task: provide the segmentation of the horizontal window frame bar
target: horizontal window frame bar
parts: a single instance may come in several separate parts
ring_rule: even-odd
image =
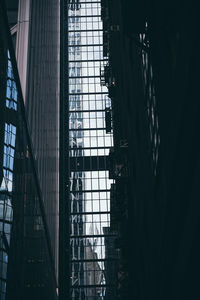
[[[117,234],[101,234],[97,235],[72,235],[68,236],[71,238],[69,239],[79,238],[77,239],[86,238],[95,238],[99,237],[97,238],[102,237],[102,238],[107,237],[117,237]]]
[[[93,190],[95,191],[91,190],[84,190],[78,191],[74,190],[69,192],[72,193],[72,194],[77,192],[82,193],[93,192],[97,192],[95,193],[100,192],[105,192],[105,190],[101,189],[103,190]],[[82,170],[83,171],[76,171],[79,172],[88,172],[90,171],[86,171]],[[70,172],[76,172],[73,170],[71,171],[70,169]],[[98,171],[103,171],[101,170],[95,170]],[[110,199],[108,200],[107,198],[107,201],[110,201]],[[109,192],[111,191],[109,190],[108,190]]]
[[[69,45],[67,46],[75,48],[78,47],[89,47],[98,46],[96,47],[102,46],[103,48],[103,43],[101,44],[79,44],[81,45],[77,44],[73,45]]]
[[[79,110],[73,111],[69,110],[69,113],[74,113],[72,112],[77,113],[81,113],[94,112],[105,112],[105,108],[104,110],[100,109],[102,110],[98,109],[100,110]]]
[[[8,280],[4,278],[0,276],[0,280],[4,282],[5,284],[7,281]],[[4,250],[3,248],[3,251],[1,247],[0,250],[1,251],[2,251],[6,253]]]
[[[69,60],[69,63],[76,63],[79,62],[77,63],[88,62],[105,62],[103,61],[107,62],[109,60],[105,59],[101,59],[97,60]]]
[[[85,32],[103,32],[103,29],[85,29],[83,30],[79,29],[77,30],[68,30],[68,33],[72,33]]]
[[[102,147],[93,147],[95,148],[91,147],[77,148],[71,148],[71,147],[67,149],[72,150],[94,150],[105,149],[106,150],[112,148],[108,146],[109,147],[105,147],[101,146]],[[84,156],[79,156],[76,158],[82,157],[86,157]]]
[[[94,193],[101,192],[110,192],[110,189],[106,189],[98,190],[100,189],[96,190],[89,190],[75,191],[70,191],[70,194],[78,193],[82,193],[80,194],[85,193],[92,193],[96,192]],[[109,171],[107,168],[105,171]],[[80,173],[78,170],[77,173]],[[110,201],[109,199],[108,201]]]
[[[3,195],[11,197],[13,196],[13,192],[9,192],[8,190],[0,190],[0,195]],[[8,199],[3,199],[6,200]],[[1,200],[2,200],[2,199],[1,198]]]
[[[11,172],[13,175],[14,173],[14,169],[15,168],[11,169],[8,167],[3,166],[3,170]],[[13,157],[6,153],[4,153],[6,156],[7,158],[9,156],[13,158]],[[13,183],[13,180],[7,179],[10,181]],[[4,177],[5,177],[5,176],[4,175]]]
[[[81,259],[74,260],[70,260],[70,263],[74,263],[78,262],[76,263],[89,262],[101,262],[112,261],[116,261],[119,259],[115,258],[107,258],[103,259],[85,259],[81,260]]]
[[[107,127],[101,128],[103,127],[99,128],[87,128],[73,129],[69,129],[69,131],[86,131],[99,130],[105,130],[106,128]],[[104,137],[103,135],[102,137]]]
[[[78,15],[74,16],[70,15],[69,14],[68,19],[73,18],[81,18],[86,17],[84,18],[91,17],[101,17],[101,14],[97,15],[84,15],[76,16]],[[74,22],[69,22],[70,24]],[[102,20],[99,21],[102,22]],[[88,22],[83,22],[86,23]]]
[[[78,93],[69,93],[69,96],[84,95],[107,95],[108,97],[108,92],[98,92],[94,93],[94,92],[89,93],[85,93],[82,92]],[[95,101],[97,101],[96,98]]]
[[[0,223],[12,225],[13,224],[13,220],[11,221],[5,219],[1,219],[0,217]],[[10,233],[9,232],[9,234],[10,234]]]
[[[101,76],[100,75],[96,75],[94,76],[72,76],[68,78],[71,79],[80,79],[85,78],[83,79],[90,78],[101,78]],[[70,83],[69,84],[70,86]]]
[[[93,288],[98,288],[103,287],[101,288],[108,287],[115,287],[115,285],[103,284],[101,285],[73,285],[75,286],[70,285],[70,289],[74,289],[79,288],[77,289],[82,288],[88,288],[86,289]],[[100,272],[98,271],[97,271],[95,272]]]
[[[94,211],[96,212],[82,212],[80,213],[81,212],[77,213],[73,212],[75,213],[70,213],[71,216],[82,215],[94,215],[109,214],[110,216],[110,211],[106,211],[98,212]],[[102,200],[98,200],[96,201],[100,201]],[[71,204],[73,201],[72,199]]]
[[[101,1],[96,1],[92,2],[94,1],[91,1],[87,2],[79,2],[76,4],[101,4]],[[72,3],[68,3],[69,5]],[[70,9],[70,8],[69,7],[69,9]]]

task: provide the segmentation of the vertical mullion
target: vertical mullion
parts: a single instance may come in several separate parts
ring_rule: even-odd
[[[69,159],[68,152],[69,144],[68,133],[69,129],[68,114],[69,105],[68,101],[69,97],[68,82],[68,37],[68,0],[61,0],[60,3],[60,73],[62,80],[60,80],[60,160],[59,167],[60,171],[59,182],[59,189],[60,193],[59,202],[59,300],[69,299],[70,295],[70,268],[69,264],[70,256],[70,246],[69,229],[70,231],[68,220],[70,212],[69,193]]]

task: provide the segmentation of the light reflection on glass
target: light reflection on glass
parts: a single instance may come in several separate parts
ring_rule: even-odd
[[[16,131],[16,125],[5,122],[4,127],[4,135],[3,158],[3,178],[1,183],[0,181],[0,298],[5,300],[6,286],[7,273],[8,257],[8,249],[10,242],[10,238],[13,215],[12,202],[13,180],[14,157],[15,153]],[[12,65],[9,52],[8,53],[7,78],[5,101],[5,105],[8,110],[4,115],[9,115],[12,110],[17,111],[17,99],[18,95],[15,81],[14,80]],[[5,78],[1,78],[1,80],[5,80]]]
[[[97,167],[93,168],[90,162],[91,170],[87,170],[89,161],[93,156],[98,166],[100,162],[99,157],[108,155],[110,147],[113,146],[113,139],[112,134],[106,134],[105,125],[105,106],[111,106],[110,100],[107,95],[108,92],[106,87],[101,85],[100,74],[100,69],[105,63],[103,56],[103,49],[101,13],[101,6],[100,1],[79,1],[79,10],[70,4],[69,9],[68,41],[69,45],[69,146],[69,151],[71,159],[75,159],[76,166],[79,166],[77,158],[82,158],[83,162],[83,167],[80,171],[76,170],[71,170],[70,177],[70,187],[71,215],[70,219],[71,229],[71,273],[72,299],[104,299],[106,286],[105,273],[105,228],[110,227],[110,187],[113,180],[110,180],[107,168],[106,161],[101,162],[101,171]]]

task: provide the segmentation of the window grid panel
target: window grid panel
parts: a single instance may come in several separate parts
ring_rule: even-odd
[[[101,17],[101,5],[100,1],[93,1],[80,1],[76,7],[69,3],[68,44],[69,78],[69,156],[76,159],[81,158],[84,164],[85,158],[95,157],[99,165],[100,157],[109,155],[109,150],[113,145],[113,138],[112,134],[106,134],[105,123],[105,107],[111,107],[111,101],[108,97],[108,91],[106,87],[101,85],[100,74],[101,67],[108,61],[103,56],[103,37]],[[105,170],[88,171],[84,170],[80,171],[70,171],[70,231],[71,237],[70,241],[71,247],[71,287],[77,287],[72,289],[71,294],[71,299],[88,299],[100,296],[104,299],[106,288],[105,268],[106,252],[106,242],[105,237],[110,224],[110,188],[113,181],[109,179],[109,175],[105,161],[102,166]],[[87,285],[89,288],[80,288]]]
[[[4,127],[4,135],[3,158],[3,177],[2,181],[0,185],[0,235],[5,238],[0,238],[0,298],[5,300],[6,286],[7,277],[8,257],[8,250],[5,244],[4,239],[6,239],[6,243],[10,244],[10,239],[12,226],[13,216],[12,198],[11,197],[13,189],[13,178],[14,158],[15,152],[16,132],[16,128],[13,124],[9,124],[5,122]],[[11,110],[17,111],[17,106],[18,94],[16,84],[14,80],[13,70],[9,52],[8,50],[7,57],[8,61],[7,70],[6,95],[5,102],[6,109]]]

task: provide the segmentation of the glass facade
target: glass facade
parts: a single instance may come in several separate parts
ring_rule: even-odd
[[[15,57],[11,38],[6,17],[6,12],[2,2],[0,4],[0,300],[23,299],[56,299],[56,283],[54,266],[45,214],[42,200],[42,196],[36,170],[27,123],[25,116],[25,111]]]
[[[109,150],[113,145],[113,139],[112,132],[106,133],[105,110],[111,107],[111,101],[108,96],[108,92],[107,87],[101,85],[101,70],[108,60],[103,57],[103,34],[101,16],[101,1],[74,1],[68,4],[68,52],[69,80],[69,144],[70,166],[70,246],[71,250],[70,259],[70,263],[71,299],[106,299],[107,290],[111,284],[106,273],[107,251],[109,237],[113,238],[113,233],[109,231],[110,223],[110,188],[113,181],[109,179],[108,164],[108,158]]]
[[[17,92],[16,85],[13,74],[12,65],[10,58],[9,50],[7,53],[7,60],[5,55],[4,57],[6,66],[4,75],[6,75],[6,71],[7,69],[6,90],[6,101],[4,102],[6,107],[1,107],[5,112],[7,109],[7,115],[1,123],[1,130],[4,132],[1,136],[2,140],[1,145],[1,157],[2,163],[1,168],[2,175],[0,185],[0,286],[1,300],[5,299],[6,287],[7,276],[8,262],[8,255],[10,244],[11,229],[13,220],[13,208],[12,206],[13,198],[12,194],[13,190],[13,175],[14,161],[16,138],[16,122],[14,122],[14,117],[12,124],[8,117],[10,112],[15,116],[17,108]]]

